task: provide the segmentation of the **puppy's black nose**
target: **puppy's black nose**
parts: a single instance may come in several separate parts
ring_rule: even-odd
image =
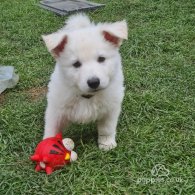
[[[95,77],[92,78],[88,80],[87,81],[88,86],[93,89],[97,89],[100,83],[100,82],[99,78]]]

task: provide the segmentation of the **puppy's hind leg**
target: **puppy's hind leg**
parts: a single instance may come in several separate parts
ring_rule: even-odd
[[[117,144],[115,140],[116,132],[116,130],[118,119],[120,112],[120,108],[118,108],[109,113],[100,120],[98,122],[98,144],[100,149],[105,150],[109,150],[114,148],[118,145]]]
[[[64,127],[68,125],[68,120],[64,116],[61,110],[56,105],[48,104],[48,106],[46,110],[45,117],[45,123],[44,134],[43,139],[54,136],[58,133],[63,130]]]

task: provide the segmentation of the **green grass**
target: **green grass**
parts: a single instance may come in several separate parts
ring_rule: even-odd
[[[21,194],[107,194],[195,194],[194,182],[195,160],[195,60],[195,7],[194,0],[130,0],[122,1],[112,0],[108,1],[102,0],[96,1],[107,4],[104,8],[89,13],[90,18],[96,21],[113,21],[126,19],[129,26],[129,40],[125,42],[121,48],[121,53],[123,58],[126,92],[119,124],[117,137],[118,147],[112,151],[104,152],[97,149],[97,135],[94,124],[81,126],[76,124],[70,127],[64,136],[73,138],[76,144],[76,150],[79,157],[78,161],[55,172],[49,176],[44,173],[35,173],[34,164],[28,159],[43,136],[44,112],[46,105],[46,99],[38,89],[45,89],[54,66],[54,61],[46,49],[41,39],[41,35],[55,31],[62,26],[66,17],[60,17],[37,6],[38,0],[1,0],[0,7],[0,64],[15,66],[20,76],[20,81],[16,87],[5,92],[0,97],[0,194],[14,195]],[[163,164],[170,171],[169,180],[165,177],[163,182],[148,183],[143,179],[157,179],[149,173],[155,164]],[[181,178],[180,182],[176,182],[175,178]],[[142,179],[141,183],[137,182]]]

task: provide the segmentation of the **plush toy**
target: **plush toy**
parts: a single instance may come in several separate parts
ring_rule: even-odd
[[[76,152],[72,151],[74,147],[74,142],[69,138],[62,139],[62,133],[60,133],[53,137],[47,138],[41,141],[38,145],[35,150],[35,153],[29,158],[33,161],[36,161],[36,166],[35,170],[38,171],[45,170],[48,175],[50,174],[55,170],[64,166],[64,165],[76,160],[77,156]]]

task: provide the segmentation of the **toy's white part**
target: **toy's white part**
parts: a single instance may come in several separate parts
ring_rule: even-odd
[[[71,152],[70,162],[76,161],[78,156],[76,152],[72,151]]]
[[[71,149],[72,151],[74,147],[74,143],[73,140],[69,138],[66,138],[62,140],[63,144],[66,148],[67,149],[71,151]]]
[[[45,169],[46,166],[44,162],[40,162],[40,164],[41,168]]]

